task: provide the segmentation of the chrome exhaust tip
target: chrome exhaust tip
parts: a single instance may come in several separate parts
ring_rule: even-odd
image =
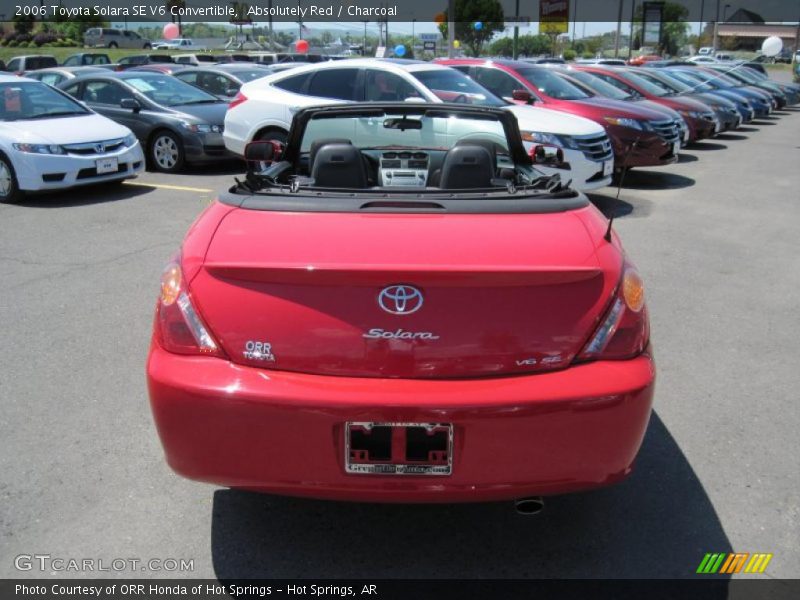
[[[539,514],[544,508],[544,501],[542,497],[539,496],[535,497],[523,498],[514,501],[515,510],[518,514],[527,516]]]

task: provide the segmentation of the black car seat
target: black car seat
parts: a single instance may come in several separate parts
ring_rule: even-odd
[[[491,187],[495,172],[495,166],[492,162],[492,156],[489,150],[480,145],[461,145],[457,144],[446,153],[442,166],[439,187],[443,189],[462,189]]]
[[[312,169],[317,152],[322,147],[329,144],[345,144],[352,145],[352,140],[341,138],[330,138],[328,139],[319,139],[312,142],[309,148],[308,163],[307,162],[309,175]]]
[[[497,157],[497,143],[492,140],[483,138],[475,138],[473,139],[462,139],[457,141],[454,147],[468,145],[485,147],[491,156],[491,162],[496,173]],[[429,186],[437,187],[440,185],[441,177],[441,169],[436,169],[431,175],[428,181]]]
[[[349,143],[328,143],[318,147],[314,153],[311,165],[311,176],[314,181],[314,185],[320,187],[349,188],[366,188],[368,184],[367,172],[363,158],[359,150]]]

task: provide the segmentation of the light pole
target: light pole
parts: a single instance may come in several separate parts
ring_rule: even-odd
[[[574,46],[576,37],[577,23],[578,0],[575,0],[575,6],[573,16],[573,33],[572,38],[573,48]]]
[[[720,0],[716,0],[716,15],[714,23],[713,32],[713,38],[712,49],[715,54],[717,50],[718,36],[718,25],[720,14]]]
[[[703,24],[704,8],[704,4],[705,0],[701,0],[700,15],[698,31],[698,46],[699,48],[700,40],[701,35],[702,37]]]
[[[363,41],[362,52],[362,56],[366,56],[367,48],[367,28],[368,20],[364,20],[364,32]]]
[[[415,50],[415,25],[416,19],[412,18],[412,45],[411,51],[412,49],[412,54],[416,59]]]
[[[619,0],[618,11],[618,17],[616,34],[615,38],[614,53],[614,57],[618,59],[619,52],[621,32],[622,22],[623,8],[623,4],[624,0]]]
[[[455,50],[454,46],[455,38],[455,0],[448,0],[448,58],[455,58]]]
[[[519,19],[519,0],[516,0],[515,15],[516,19],[515,22],[513,39],[512,52],[512,56],[515,61],[518,57],[518,48],[519,26],[518,27]]]

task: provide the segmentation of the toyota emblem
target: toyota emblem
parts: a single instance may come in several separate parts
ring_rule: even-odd
[[[408,285],[393,285],[385,288],[381,291],[378,297],[378,303],[383,310],[389,313],[399,315],[406,315],[411,314],[417,311],[422,307],[423,301],[422,293],[416,288]]]

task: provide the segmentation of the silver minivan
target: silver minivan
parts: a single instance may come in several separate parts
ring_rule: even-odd
[[[120,48],[129,49],[151,49],[152,45],[151,41],[142,37],[137,33],[132,31],[109,28],[89,28],[84,35],[84,45],[90,47]]]

